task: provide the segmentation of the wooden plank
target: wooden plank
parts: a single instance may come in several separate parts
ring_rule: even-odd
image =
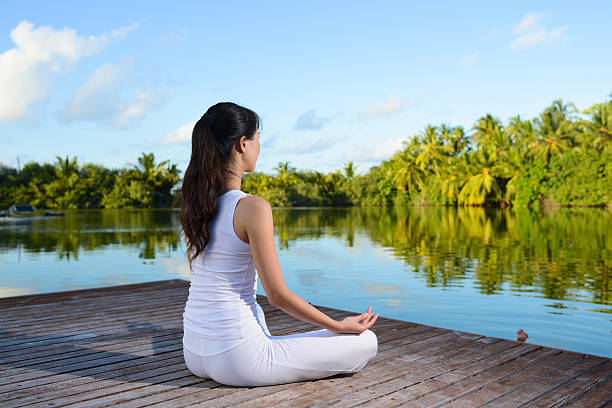
[[[590,392],[604,385],[612,379],[612,362],[608,359],[605,363],[592,370],[586,370],[580,375],[565,385],[549,391],[530,402],[525,406],[528,408],[541,408],[555,406],[562,406],[573,402],[581,398]]]
[[[0,395],[0,401],[16,401],[20,403],[30,403],[52,399],[58,399],[84,391],[100,388],[106,384],[113,385],[120,381],[142,381],[158,375],[176,371],[185,368],[182,351],[169,353],[162,358],[158,357],[148,360],[133,360],[131,365],[126,364],[111,371],[93,373],[87,376],[73,375],[59,375],[57,381],[33,385],[16,390],[12,393]]]
[[[176,371],[150,378],[147,382],[123,382],[114,386],[83,392],[67,397],[63,397],[57,400],[48,401],[36,404],[37,406],[44,407],[59,407],[57,406],[82,408],[93,407],[102,407],[114,404],[120,404],[124,401],[152,394],[163,390],[172,389],[180,389],[184,387],[193,386],[198,384],[213,383],[211,380],[207,380],[194,376],[184,368],[182,370]]]
[[[186,302],[187,296],[183,293],[178,292],[174,294],[162,293],[165,297],[163,303],[158,299],[143,299],[135,296],[131,299],[118,299],[117,301],[111,300],[109,304],[100,305],[93,302],[89,303],[77,302],[69,306],[63,305],[52,310],[43,310],[39,311],[35,314],[26,315],[22,314],[14,314],[11,319],[4,319],[0,324],[0,328],[7,330],[24,330],[46,325],[60,323],[78,318],[85,318],[102,314],[117,314],[142,311],[147,309],[151,310],[158,306],[170,305],[176,307]]]
[[[600,408],[612,405],[612,381],[607,381],[594,390],[590,391],[589,393],[585,394],[576,400],[569,403],[566,407],[573,408]]]
[[[42,346],[22,347],[12,351],[8,351],[0,354],[0,364],[7,364],[13,366],[19,363],[29,364],[28,360],[47,357],[52,358],[58,354],[70,355],[69,353],[75,351],[75,347],[82,348],[93,349],[111,347],[115,344],[124,343],[141,339],[148,339],[152,340],[166,335],[182,336],[182,328],[176,327],[154,326],[152,325],[147,328],[139,328],[132,330],[121,332],[117,332],[105,335],[98,333],[95,340],[83,340],[78,338],[73,341],[68,339],[64,342]]]
[[[359,382],[355,383],[349,392],[313,406],[329,406],[338,407],[355,406],[367,403],[378,397],[387,395],[406,388],[413,385],[418,385],[437,376],[441,373],[447,373],[466,366],[466,362],[476,358],[486,353],[490,356],[502,352],[508,348],[508,344],[500,340],[490,343],[485,348],[484,344],[479,347],[477,345],[458,351],[462,354],[458,360],[456,354],[446,353],[440,360],[433,364],[429,364],[423,367],[408,365],[405,370],[411,372],[407,376],[405,372],[401,372],[399,376],[381,381],[361,388]],[[392,401],[397,400],[396,396]]]
[[[22,391],[19,397],[7,399],[3,403],[3,408],[21,407],[30,404],[38,404],[45,402],[54,406],[58,406],[79,401],[79,394],[91,391],[97,391],[104,395],[109,392],[109,388],[126,383],[139,383],[144,386],[162,375],[178,372],[182,372],[186,369],[181,357],[165,361],[160,361],[157,367],[150,365],[148,370],[140,370],[129,375],[115,377],[86,382],[77,381],[84,378],[76,378],[71,381],[70,385],[59,383],[55,383],[50,386],[45,386]],[[58,388],[58,384],[63,386]]]
[[[395,405],[399,401],[407,402],[411,401],[460,381],[479,383],[479,380],[473,379],[476,375],[501,364],[506,364],[520,358],[527,357],[527,361],[544,358],[552,351],[544,350],[538,346],[526,344],[518,344],[506,340],[502,340],[485,347],[481,350],[475,350],[470,354],[465,354],[462,358],[452,362],[446,361],[441,369],[433,371],[426,367],[420,371],[410,371],[406,374],[393,380],[400,386],[396,391],[389,393],[383,388],[379,390],[378,387],[367,391],[371,393],[370,399],[366,400],[369,406],[378,407]],[[416,405],[427,406],[425,402]],[[422,378],[425,373],[427,378]]]
[[[536,377],[527,370],[523,376],[530,373],[530,381],[522,381],[519,386],[510,391],[507,389],[499,392],[499,396],[487,402],[484,406],[499,407],[515,407],[532,401],[544,394],[571,381],[586,371],[604,364],[604,362],[600,359],[588,356],[583,357],[568,364],[558,364],[554,366],[549,366],[549,370]],[[571,354],[565,352],[562,354]]]
[[[133,284],[119,285],[100,288],[84,289],[29,295],[0,298],[0,308],[7,309],[14,309],[22,307],[41,306],[50,303],[56,304],[67,300],[96,298],[98,299],[107,295],[113,295],[137,292],[146,295],[147,291],[157,291],[161,288],[166,288],[189,287],[189,281],[178,279],[157,281]]]
[[[381,317],[373,328],[379,343],[378,354],[364,369],[354,375],[334,376],[319,380],[262,387],[229,387],[191,375],[184,365],[182,354],[182,315],[190,284],[182,279],[114,287],[0,299],[0,309],[5,317],[0,326],[0,406],[9,408],[25,406],[81,406],[98,407],[114,405],[125,407],[164,406],[276,406],[280,407],[321,406],[433,406],[449,403],[454,406],[473,406],[484,403],[493,406],[515,406],[523,404],[533,407],[555,405],[598,406],[608,403],[612,397],[611,362],[607,359],[527,344],[427,326]],[[299,320],[270,305],[265,297],[257,295],[257,301],[265,312],[267,326],[274,336],[321,329],[316,326]],[[336,309],[316,306],[319,310],[337,319],[358,314]]]
[[[30,348],[22,347],[10,352],[0,353],[0,364],[5,364],[17,361],[23,362],[25,365],[29,365],[26,360],[34,358],[40,358],[57,354],[64,354],[67,358],[69,352],[75,347],[72,343],[60,343],[58,348],[56,343],[44,346],[34,346]],[[149,339],[153,339],[160,335],[171,333],[177,336],[182,336],[182,328],[152,327],[148,329],[139,329],[121,333],[116,336],[103,339],[104,342],[112,341],[110,343],[96,342],[87,342],[87,348],[96,348],[98,343],[100,347],[106,347],[117,342],[126,341],[141,337]],[[282,321],[284,312],[279,311],[278,316],[265,317],[273,325],[278,321]],[[156,324],[164,324],[171,321],[176,321],[174,316],[172,320],[162,321],[157,321]],[[295,319],[296,325],[305,323]],[[68,337],[67,341],[71,340]]]
[[[0,354],[0,357],[7,357],[15,355],[17,353],[28,353],[34,351],[45,349],[50,349],[63,346],[67,343],[82,344],[90,344],[96,342],[101,342],[121,338],[128,338],[149,332],[154,329],[160,332],[182,332],[181,322],[174,314],[167,317],[144,325],[126,325],[123,321],[116,325],[103,327],[94,331],[92,328],[88,328],[68,334],[56,334],[52,336],[39,336],[31,338],[25,338],[23,342],[6,346]]]
[[[463,406],[463,404],[483,404],[499,396],[504,392],[509,392],[519,386],[521,381],[529,381],[536,376],[547,372],[557,364],[572,364],[578,361],[578,356],[554,350],[541,348],[534,353],[517,357],[511,361],[489,367],[466,379],[454,382],[437,390],[428,393],[421,398],[412,400],[405,405],[410,406],[418,406],[424,404],[431,404],[435,405],[452,402],[456,406]],[[513,379],[517,383],[512,383]]]

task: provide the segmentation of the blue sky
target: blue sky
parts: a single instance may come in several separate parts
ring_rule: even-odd
[[[190,155],[190,128],[209,106],[219,101],[233,101],[257,111],[264,121],[261,133],[262,150],[256,170],[270,173],[277,162],[288,161],[298,169],[336,170],[352,159],[361,172],[391,156],[407,138],[419,133],[426,125],[446,123],[470,128],[480,116],[490,112],[506,122],[510,116],[534,117],[558,97],[582,110],[607,99],[612,91],[611,2],[514,1],[510,2],[411,2],[319,1],[297,2],[265,1],[184,2],[66,1],[10,1],[0,15],[0,163],[12,166],[29,161],[53,162],[56,156],[76,156],[79,161],[118,167],[135,162],[142,152],[154,152],[157,159],[168,159],[185,169]]]

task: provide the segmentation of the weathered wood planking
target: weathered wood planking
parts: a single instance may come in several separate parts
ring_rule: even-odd
[[[194,376],[186,369],[182,356],[182,313],[190,284],[182,279],[0,299],[0,407],[94,407],[111,406],[134,407],[211,407],[228,406],[251,407],[337,407],[364,406],[381,407],[404,406],[423,407],[447,405],[462,407],[488,406],[495,407],[545,407],[556,406],[599,407],[612,402],[612,361],[606,358],[422,325],[381,317],[373,328],[379,339],[379,354],[359,373],[313,381],[262,387],[230,387]],[[269,305],[265,297],[257,296],[272,334],[279,335],[317,329],[311,325],[300,321]],[[338,319],[354,313],[319,306],[323,311]]]

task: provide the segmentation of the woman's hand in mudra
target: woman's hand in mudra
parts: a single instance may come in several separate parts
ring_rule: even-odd
[[[371,312],[371,306],[369,306],[366,313],[356,316],[351,316],[344,319],[338,322],[338,327],[334,332],[339,334],[342,333],[352,333],[359,334],[370,328],[374,324],[378,317],[378,313],[373,315]]]

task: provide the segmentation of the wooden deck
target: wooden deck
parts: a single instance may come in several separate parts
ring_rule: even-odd
[[[460,407],[518,407],[597,407],[609,404],[612,398],[612,365],[610,359],[384,318],[380,318],[373,328],[379,339],[379,354],[359,373],[319,380],[273,386],[247,388],[229,387],[191,375],[184,365],[182,354],[182,314],[189,283],[180,279],[150,283],[0,299],[0,406],[5,408],[31,406],[60,407],[68,406],[85,407],[119,406],[124,407],[210,407],[231,406],[248,407],[365,406],[380,407],[396,406],[431,407],[449,404]],[[263,296],[257,299],[264,310],[271,333],[277,335],[316,329],[270,306]],[[320,307],[325,312],[337,319],[354,313]]]

